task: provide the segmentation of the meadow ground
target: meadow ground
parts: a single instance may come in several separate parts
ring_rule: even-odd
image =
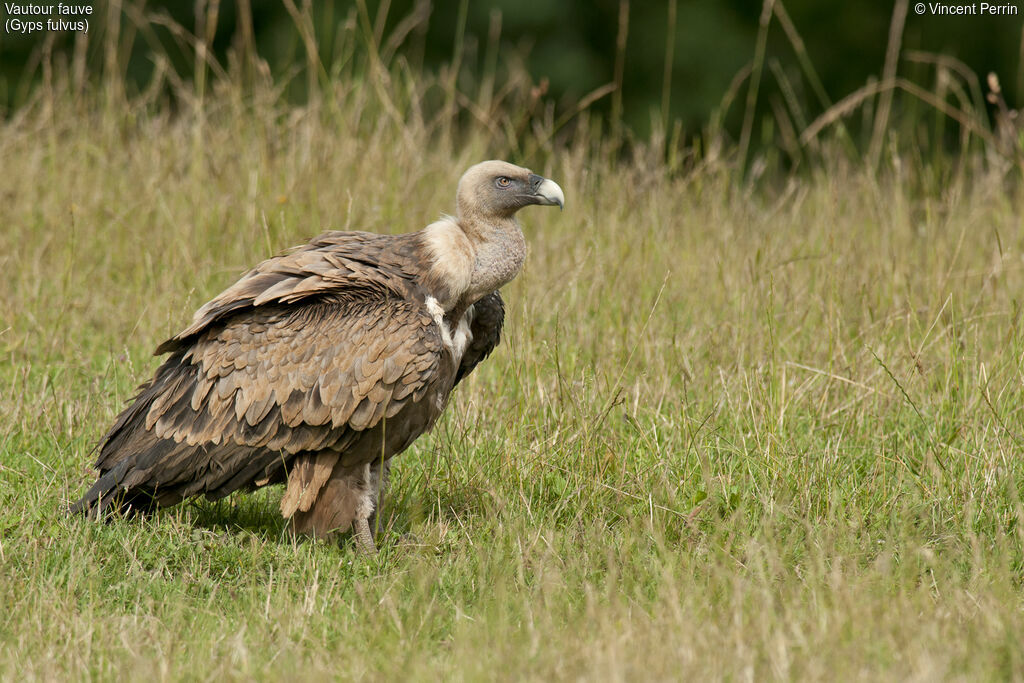
[[[527,131],[516,148],[481,124],[456,139],[416,118],[414,107],[371,109],[355,90],[309,109],[247,102],[214,92],[194,108],[112,107],[104,97],[43,96],[0,128],[0,678],[318,678],[500,679],[838,678],[1024,678],[1022,385],[1024,260],[1020,196],[991,165],[936,181],[928,165],[890,158],[876,175],[840,157],[792,181],[749,190],[727,166],[710,162],[685,173],[669,173],[655,152],[616,162],[583,141],[553,145]],[[87,522],[61,512],[90,482],[91,449],[124,403],[158,365],[149,352],[249,265],[329,228],[404,233],[452,209],[454,184],[465,167],[488,156],[507,156],[559,181],[568,199],[565,212],[534,209],[520,215],[532,249],[524,273],[504,291],[509,306],[505,343],[457,392],[438,427],[398,459],[378,559],[359,557],[353,548],[293,539],[276,512],[281,489],[179,506],[148,521]]]

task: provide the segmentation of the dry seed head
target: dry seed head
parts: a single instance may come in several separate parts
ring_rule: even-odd
[[[994,72],[990,72],[987,77],[987,83],[992,93],[996,95],[1000,94],[1001,90],[998,78]]]

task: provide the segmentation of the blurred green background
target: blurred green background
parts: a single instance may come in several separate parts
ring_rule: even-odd
[[[347,23],[360,29],[372,25],[384,44],[395,37],[397,55],[415,69],[440,70],[458,59],[461,78],[478,78],[492,67],[498,77],[520,63],[558,111],[568,111],[585,95],[616,79],[619,38],[626,39],[621,81],[621,119],[637,136],[646,138],[667,111],[668,128],[681,123],[684,136],[696,136],[706,127],[736,76],[753,61],[763,4],[757,0],[710,0],[667,2],[621,2],[617,0],[497,0],[490,2],[365,1],[294,0],[297,11],[309,10],[314,18],[316,44],[326,69],[346,56],[338,53],[339,33]],[[788,0],[779,4],[807,48],[804,64],[779,17],[773,17],[768,31],[758,112],[771,114],[782,102],[791,110],[797,130],[836,101],[881,75],[894,5],[887,2],[822,2],[818,0]],[[193,74],[187,40],[151,17],[167,17],[194,34],[205,33],[204,18],[216,7],[213,52],[222,63],[239,36],[240,16],[251,11],[255,47],[278,78],[305,64],[303,41],[285,1],[254,0],[250,3],[220,2],[93,3],[88,49],[90,67],[102,62],[102,33],[110,16],[138,32],[127,61],[129,79],[142,89],[154,67],[153,50],[160,45],[186,80]],[[930,91],[935,91],[936,66],[906,59],[907,51],[924,51],[954,58],[977,75],[983,88],[989,71],[998,74],[1007,102],[1013,107],[1024,93],[1024,71],[1021,64],[1023,11],[1015,4],[1016,16],[920,16],[910,2],[902,38],[903,57],[896,72]],[[47,52],[68,55],[74,50],[74,35],[15,35],[0,32],[0,102],[8,114],[29,98],[33,87],[41,78],[40,55]],[[724,132],[736,137],[742,124],[745,82],[724,119]],[[304,97],[304,78],[294,78],[287,95],[299,101]],[[611,114],[616,97],[604,96],[593,105],[597,112]],[[806,68],[809,62],[825,90],[817,92]],[[864,128],[851,120],[851,130]],[[666,80],[666,62],[672,63]]]

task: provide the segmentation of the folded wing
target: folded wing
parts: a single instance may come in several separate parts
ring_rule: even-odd
[[[72,509],[106,508],[110,504],[139,508],[173,504],[188,496],[203,493],[212,499],[276,476],[297,453],[327,450],[343,454],[361,435],[386,419],[391,420],[453,381],[453,369],[445,368],[440,331],[396,263],[392,267],[370,252],[381,248],[379,236],[357,237],[348,244],[314,241],[305,249],[263,263],[198,312],[194,324],[159,348],[171,354],[102,440],[99,459],[100,479]],[[420,418],[408,426],[408,443],[427,427]],[[400,417],[388,430],[402,430]]]

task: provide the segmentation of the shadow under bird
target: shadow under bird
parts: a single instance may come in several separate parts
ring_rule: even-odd
[[[99,443],[98,480],[70,510],[102,516],[109,512],[147,512],[201,494],[214,501],[236,490],[286,483],[280,511],[296,532],[326,538],[353,530],[360,549],[376,552],[370,525],[386,485],[390,459],[431,428],[443,410],[451,392],[498,344],[505,313],[498,290],[520,273],[527,246],[514,214],[526,205],[564,205],[564,193],[555,182],[503,161],[485,161],[470,168],[458,182],[455,217],[446,216],[416,232],[398,235],[329,231],[303,246],[263,262],[197,311],[190,326],[158,347],[156,354],[170,354]]]

